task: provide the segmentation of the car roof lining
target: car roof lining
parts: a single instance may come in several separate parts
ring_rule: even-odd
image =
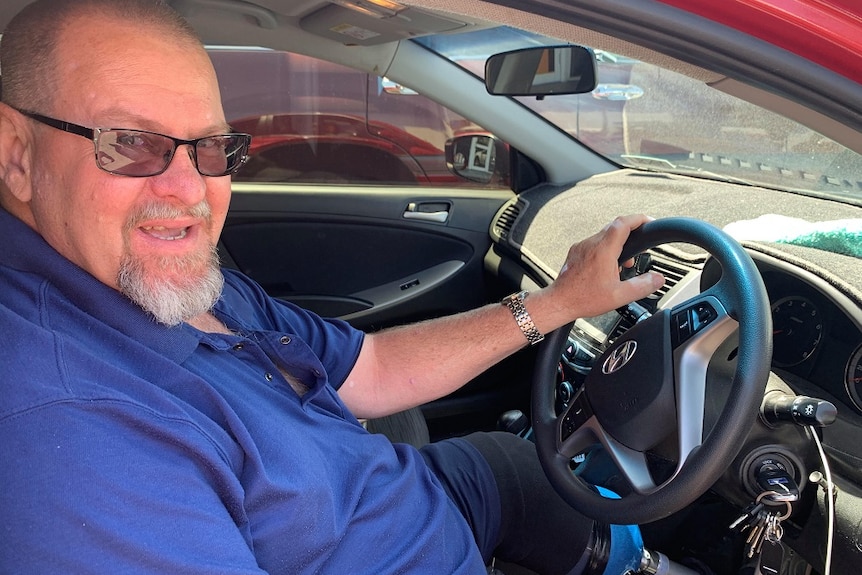
[[[268,47],[331,59],[336,62],[376,74],[385,74],[389,60],[393,56],[398,42],[360,46],[343,44],[303,29],[300,24],[302,19],[332,3],[319,0],[310,0],[287,3],[270,0],[259,0],[255,3],[245,2],[234,5],[218,0],[170,0],[171,4],[199,30],[205,31],[203,41],[209,44],[248,44],[248,37],[255,37]],[[522,12],[506,6],[494,5],[481,0],[401,0],[401,4],[463,22],[464,26],[458,32],[503,24],[517,27],[554,38],[577,43],[644,61],[707,83],[717,82],[722,75],[632,42],[601,33],[589,28],[550,18]],[[235,33],[237,12],[245,13],[249,33]],[[226,18],[232,21],[232,26],[218,26],[219,21]],[[494,21],[488,19],[488,13],[494,13]],[[350,11],[344,10],[345,18],[350,15]],[[285,29],[290,30],[290,34],[284,34]]]
[[[302,29],[300,20],[334,3],[324,0],[256,0],[252,2],[231,2],[223,0],[167,0],[202,33],[204,43],[247,45],[250,38],[255,38],[268,47],[321,57],[371,73],[384,74],[396,50],[397,42],[358,47],[345,45]],[[466,29],[502,24],[510,25],[548,36],[582,44],[647,62],[709,84],[718,82],[725,74],[701,67],[626,39],[605,34],[589,27],[553,18],[522,12],[506,5],[506,1],[464,0],[401,0],[400,4],[464,22]],[[4,28],[11,16],[31,0],[4,0],[0,15],[0,31]],[[655,8],[680,12],[666,5],[638,0]],[[244,15],[248,27],[237,27],[237,13]],[[636,28],[644,25],[629,21],[626,26]],[[397,26],[398,18],[391,18],[392,26]],[[618,4],[622,6],[631,3],[621,0]],[[494,14],[493,22],[488,19],[488,14]],[[220,26],[221,20],[232,24]],[[615,2],[604,2],[610,6]]]

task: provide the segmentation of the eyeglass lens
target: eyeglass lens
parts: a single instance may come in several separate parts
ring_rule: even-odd
[[[120,175],[140,177],[156,175],[165,171],[173,156],[176,146],[174,140],[166,136],[154,133],[128,130],[104,130],[99,132],[97,139],[97,163],[103,170]],[[195,142],[194,156],[197,169],[204,176],[222,176],[233,172],[240,166],[245,156],[245,148],[248,140],[247,136],[239,134],[228,134],[203,138]]]

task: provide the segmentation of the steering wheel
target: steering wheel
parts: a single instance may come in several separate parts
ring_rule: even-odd
[[[720,476],[738,452],[753,423],[762,400],[770,368],[772,348],[772,326],[769,300],[758,270],[745,250],[726,233],[704,222],[688,218],[669,218],[650,221],[632,232],[623,249],[620,262],[657,245],[674,242],[690,243],[706,250],[721,266],[721,277],[714,285],[671,309],[661,309],[617,338],[596,361],[584,384],[559,416],[555,411],[555,381],[561,353],[573,324],[550,333],[538,355],[532,390],[532,419],[538,455],[548,479],[563,499],[582,514],[611,524],[640,524],[663,518],[685,507],[706,491]],[[604,497],[572,472],[571,459],[601,443],[632,488],[618,499]],[[707,371],[710,359],[724,342],[738,333],[738,353],[728,399],[710,431],[704,429]],[[659,446],[666,452],[669,444],[675,448],[675,467],[655,480],[649,454]]]

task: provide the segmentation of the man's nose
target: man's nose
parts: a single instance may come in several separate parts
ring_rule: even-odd
[[[152,178],[154,192],[161,197],[174,197],[187,205],[195,205],[204,199],[206,192],[206,180],[198,171],[196,165],[195,152],[191,145],[184,144],[177,147],[166,170],[161,174]]]

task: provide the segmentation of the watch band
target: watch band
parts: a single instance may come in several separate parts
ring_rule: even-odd
[[[534,345],[540,342],[544,339],[544,335],[539,332],[524,304],[524,300],[529,292],[525,291],[520,291],[504,298],[501,302],[504,305],[511,311],[518,326],[530,345]]]

